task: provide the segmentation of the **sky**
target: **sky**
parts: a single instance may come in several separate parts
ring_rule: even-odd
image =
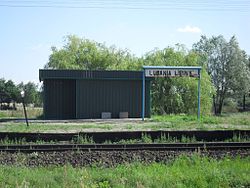
[[[127,48],[134,54],[139,57],[155,48],[162,49],[169,46],[173,46],[178,43],[183,44],[190,50],[193,44],[199,41],[202,34],[208,37],[222,35],[228,40],[235,34],[241,49],[245,50],[250,56],[250,1],[242,0],[213,1],[183,0],[172,1],[134,0],[105,0],[75,0],[69,1],[61,0],[42,0],[38,1],[26,0],[0,0],[0,78],[11,79],[16,83],[32,81],[39,84],[39,69],[42,69],[47,62],[51,53],[51,45],[60,48],[65,44],[65,36],[74,34],[80,37],[93,40],[97,42],[104,43],[108,46],[114,45],[119,48]]]

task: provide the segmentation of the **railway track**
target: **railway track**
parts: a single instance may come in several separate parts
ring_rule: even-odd
[[[103,143],[108,140],[112,142],[117,142],[121,140],[137,139],[141,139],[145,135],[149,136],[153,140],[161,138],[161,136],[164,136],[172,138],[181,139],[183,136],[189,138],[194,138],[198,141],[210,142],[213,141],[223,141],[228,139],[232,139],[235,137],[246,138],[250,138],[250,130],[224,130],[206,131],[197,130],[193,131],[129,131],[113,132],[115,131],[109,132],[91,132],[69,133],[31,133],[9,132],[0,132],[0,139],[3,139],[14,140],[12,141],[24,139],[29,142],[34,142],[38,140],[47,142],[54,141],[70,141],[79,137],[87,138],[91,138],[95,143]]]
[[[201,143],[177,143],[155,144],[144,144],[146,143],[140,144],[50,144],[28,145],[30,144],[24,145],[0,145],[0,152],[22,152],[26,153],[39,152],[51,152],[74,151],[89,151],[87,152],[96,151],[138,151],[142,150],[153,151],[185,151],[208,150],[246,150],[250,149],[250,142],[205,142]]]

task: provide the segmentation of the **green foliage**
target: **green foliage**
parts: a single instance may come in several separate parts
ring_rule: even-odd
[[[84,136],[78,135],[77,137],[73,139],[73,142],[79,144],[91,144],[95,143],[92,137],[87,137],[86,135]]]
[[[234,113],[238,112],[238,106],[237,99],[231,98],[227,97],[229,98],[225,98],[223,106],[222,112],[230,113]]]
[[[152,109],[155,114],[167,114],[176,113],[197,114],[197,103],[198,83],[197,79],[184,77],[186,78],[160,78],[155,80],[152,84]],[[167,48],[163,50],[157,50],[147,54],[145,57],[144,64],[149,65],[155,65],[178,66],[196,66],[200,64],[198,64],[199,56],[193,52],[187,53],[184,51],[179,51],[173,48]],[[212,94],[214,93],[214,89],[211,83],[210,78],[206,71],[203,68],[202,72],[201,87],[201,110],[202,114],[209,114],[211,110],[212,104]]]
[[[151,136],[146,135],[142,135],[142,137],[137,139],[123,139],[115,141],[107,140],[97,144],[131,144],[146,143],[150,144],[151,143],[192,143],[203,142],[203,140],[201,140],[197,141],[196,137],[191,137],[182,135],[181,138],[173,137],[168,134],[163,134],[158,138],[153,139]],[[16,139],[12,140],[7,137],[3,139],[0,139],[0,145],[21,145],[30,144],[28,145],[37,144],[58,144],[58,142],[56,141],[49,141],[49,142],[41,140],[37,140],[33,142],[29,142],[24,138],[20,139]],[[66,143],[71,144],[96,144],[92,137],[83,136],[79,136]],[[235,134],[232,138],[223,140],[222,142],[248,142],[250,141],[250,137],[245,135],[240,135]],[[213,140],[216,141],[218,140]]]
[[[152,143],[153,142],[152,138],[148,135],[147,134],[143,134],[141,138],[143,143]]]
[[[28,141],[27,142],[25,138],[16,139],[12,140],[14,139],[10,139],[7,137],[4,138],[1,138],[0,141],[0,145],[29,145],[36,144],[34,145],[41,144],[58,144],[58,142],[56,141],[48,141],[50,142],[46,141],[48,142],[41,140],[37,140],[32,142]]]
[[[228,125],[250,125],[250,119],[249,112],[246,112],[242,113],[230,113],[222,114],[222,116],[210,116],[212,115],[206,116],[202,116],[200,121],[198,125],[197,126],[206,124],[211,125],[227,124]],[[177,126],[179,124],[184,126],[185,124],[194,123],[194,125],[197,121],[197,117],[196,116],[186,115],[182,114],[184,115],[170,115],[158,116],[154,116],[152,117],[153,121],[160,122],[167,122],[172,123]]]
[[[78,38],[77,36],[72,35],[67,37],[65,46],[61,49],[57,49],[56,47],[52,47],[52,53],[50,56],[49,61],[45,66],[45,68],[60,69],[103,70],[141,70],[143,65],[171,65],[176,66],[187,65],[198,65],[199,56],[194,52],[187,53],[183,46],[177,45],[176,49],[172,48],[166,48],[163,50],[156,50],[147,54],[139,59],[126,50],[117,49],[115,46],[107,47],[103,44],[85,39]],[[156,79],[152,84],[152,106],[153,112],[158,114],[183,113],[193,114],[197,112],[197,80],[190,78],[177,78],[175,79]],[[202,88],[201,93],[201,101],[202,103],[201,110],[203,114],[207,114],[210,112],[212,104],[211,98],[213,93],[213,88],[208,75],[204,69],[202,72],[202,79],[201,84]]]
[[[7,109],[9,108],[9,104],[12,102],[20,102],[20,92],[19,88],[15,85],[13,81],[10,80],[6,81],[5,79],[1,78],[0,81],[0,103],[1,107],[0,109],[3,108],[2,105],[2,103],[7,103],[8,105]],[[15,106],[14,107],[15,109]]]
[[[8,137],[3,138],[5,139],[0,139],[0,144],[3,145],[22,145],[26,143],[27,143],[25,138],[12,140],[13,139],[9,139]]]
[[[224,101],[227,97],[234,95],[243,95],[249,92],[250,88],[250,70],[248,66],[249,61],[247,56],[245,52],[241,50],[235,36],[231,37],[228,43],[221,34],[220,36],[208,38],[206,36],[202,36],[199,42],[194,45],[194,50],[199,53],[201,57],[200,61],[206,68],[211,78],[216,90],[216,94],[213,98],[214,108],[214,112],[217,116],[217,114],[221,114]]]
[[[21,103],[22,101],[22,99],[20,93],[22,91],[26,92],[25,93],[24,100],[26,104],[33,104],[36,106],[41,106],[42,104],[42,95],[40,91],[38,91],[38,87],[35,83],[29,82],[27,84],[21,83],[17,85],[11,80],[5,81],[5,79],[1,78],[0,81],[0,103],[1,107],[0,109],[10,109],[9,105],[11,104],[9,103],[13,103],[13,109],[16,109],[15,103]],[[3,102],[4,103],[7,103],[7,108],[2,107]]]
[[[71,166],[34,167],[32,168],[20,166],[1,166],[0,171],[0,187],[72,187],[93,187],[97,188],[116,187],[155,187],[159,188],[178,187],[190,187],[194,188],[207,187],[219,188],[220,187],[249,187],[250,183],[249,172],[250,174],[250,158],[237,159],[225,158],[219,161],[206,157],[201,157],[197,155],[192,155],[191,157],[181,156],[176,159],[172,162],[167,164],[158,163],[146,164],[141,163],[123,164],[113,168],[91,167],[74,168]]]
[[[18,86],[19,90],[21,90],[25,92],[24,98],[24,102],[27,104],[34,104],[36,106],[42,106],[42,92],[38,90],[38,85],[34,84],[36,83],[28,82],[27,84],[23,84],[23,82],[21,82]]]
[[[103,44],[93,41],[86,39],[82,39],[74,35],[70,35],[66,37],[66,45],[61,49],[57,49],[56,47],[52,47],[52,53],[50,56],[49,61],[45,66],[45,68],[62,69],[70,69],[93,70],[119,70],[136,69],[137,63],[139,59],[130,54],[129,50],[125,50],[117,49],[115,46],[107,47]]]

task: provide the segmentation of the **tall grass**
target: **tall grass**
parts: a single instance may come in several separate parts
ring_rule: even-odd
[[[32,168],[20,166],[1,166],[0,171],[0,187],[51,187],[55,188],[60,187],[94,187],[102,188],[113,187],[126,188],[135,187],[139,188],[146,187],[162,188],[185,187],[195,188],[208,187],[214,188],[225,187],[250,187],[250,158],[240,159],[241,158],[232,159],[228,158],[218,161],[210,158],[194,155],[190,157],[182,156],[168,164],[154,163],[150,164],[136,163],[120,165],[112,168],[94,167],[73,168],[72,166],[55,167],[38,167]]]
[[[24,113],[23,108],[19,107],[19,108],[16,109],[18,110],[0,110],[0,118],[24,118]],[[41,117],[43,113],[43,109],[41,108],[31,107],[27,107],[26,110],[27,110],[27,114],[28,118],[34,118]]]

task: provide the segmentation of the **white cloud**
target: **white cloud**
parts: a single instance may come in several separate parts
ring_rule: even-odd
[[[193,33],[201,33],[202,31],[199,27],[186,25],[184,28],[178,28],[177,30],[178,32]]]

